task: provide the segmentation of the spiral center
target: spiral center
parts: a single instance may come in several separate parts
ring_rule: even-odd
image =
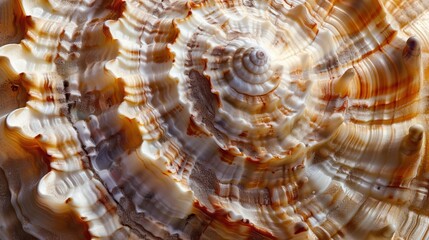
[[[269,72],[270,66],[268,54],[264,50],[257,48],[253,47],[246,49],[242,48],[237,50],[234,57],[234,67],[238,77],[247,82],[253,84],[261,84],[269,79]]]
[[[268,56],[265,52],[264,50],[259,49],[255,49],[251,51],[250,55],[250,59],[252,63],[258,66],[262,66],[268,63]]]

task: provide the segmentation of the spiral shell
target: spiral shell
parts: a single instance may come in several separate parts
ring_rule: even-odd
[[[429,166],[427,134],[428,125],[429,33],[429,0],[319,0],[108,0],[104,1],[24,0],[19,1],[3,0],[0,4],[0,189],[0,239],[353,239],[429,239]]]

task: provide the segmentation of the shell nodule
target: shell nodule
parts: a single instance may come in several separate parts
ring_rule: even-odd
[[[429,143],[426,139],[429,125],[429,31],[429,0],[345,0],[341,1],[281,0],[155,0],[21,1],[3,0],[0,4],[0,206],[0,239],[316,239],[429,239]]]

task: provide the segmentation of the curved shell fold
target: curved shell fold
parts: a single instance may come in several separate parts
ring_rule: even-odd
[[[429,0],[367,0],[322,1],[236,0],[205,0],[11,1],[0,1],[0,187],[0,239],[358,239],[429,239],[428,93],[429,65]]]

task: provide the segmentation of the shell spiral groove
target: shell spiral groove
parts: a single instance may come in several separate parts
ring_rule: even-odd
[[[0,214],[0,239],[349,239],[429,239],[429,143],[427,139],[429,123],[429,32],[429,0],[84,0],[0,0]]]

